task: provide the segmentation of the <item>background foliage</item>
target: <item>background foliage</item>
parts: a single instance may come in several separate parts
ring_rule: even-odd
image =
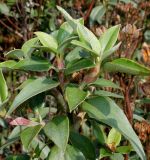
[[[148,160],[150,157],[150,126],[149,122],[150,106],[150,79],[149,75],[150,59],[150,2],[145,0],[86,0],[45,0],[35,1],[29,0],[25,1],[21,0],[0,1],[0,68],[4,67],[3,72],[0,69],[0,147],[0,159],[29,159],[29,155],[33,159],[58,159],[64,153],[63,159],[68,160],[79,155],[78,159],[110,159],[114,160],[129,159],[135,160],[140,159],[133,150],[137,151],[143,156],[141,151],[136,145],[141,143],[137,140],[134,142],[136,138],[126,119],[126,116],[141,141]],[[63,14],[56,9],[56,5],[63,7],[73,18],[78,19],[83,16],[85,25],[88,28],[99,38],[102,45],[102,52],[100,56],[102,69],[99,78],[95,74],[93,77],[93,67],[95,67],[92,61],[99,53],[98,43],[96,38],[90,39],[94,36],[81,25],[78,25],[78,32],[79,40],[72,36],[72,46],[67,48],[60,43],[68,38],[73,31],[71,27],[62,24],[66,21]],[[53,54],[49,55],[49,48],[56,54],[60,51],[68,54],[63,57],[65,61],[67,82],[62,82],[62,76],[61,72],[57,75],[57,69],[61,71],[63,65],[55,59]],[[35,47],[41,51],[34,54],[35,58],[28,60],[33,52],[37,38],[41,41],[40,45]],[[59,29],[57,43],[54,39],[56,34],[53,32]],[[13,112],[10,117],[6,117],[6,111]],[[65,109],[66,116],[61,112],[62,108]],[[47,44],[44,37],[52,42]],[[67,87],[62,85],[69,82],[71,83]],[[53,80],[47,78],[48,75],[53,76]],[[90,94],[95,95],[85,101]],[[115,118],[117,125],[110,120]],[[64,103],[62,95],[66,97],[66,101]],[[69,111],[67,111],[66,102],[68,102]],[[72,129],[69,134],[69,123]],[[58,89],[58,79],[61,84]],[[14,128],[14,123],[20,124]],[[129,140],[132,146],[127,142],[125,138]],[[67,27],[67,34],[63,34]],[[119,115],[113,117],[114,112]],[[76,108],[82,104],[81,109]],[[120,108],[125,112],[125,117]],[[15,70],[10,70],[5,68],[12,68]],[[47,35],[53,33],[52,37]],[[85,48],[84,52],[80,47]],[[93,58],[89,53],[94,54]],[[82,84],[83,81],[89,84]],[[99,107],[100,103],[103,108]],[[125,134],[128,133],[131,137]],[[45,124],[47,125],[42,129]]]

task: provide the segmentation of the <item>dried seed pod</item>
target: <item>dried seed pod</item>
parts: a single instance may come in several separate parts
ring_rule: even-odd
[[[144,42],[142,46],[142,51],[141,51],[143,58],[143,60],[145,64],[150,66],[150,45],[148,45],[148,44]]]
[[[137,122],[134,124],[134,128],[138,134],[139,137],[144,143],[149,140],[150,136],[149,138],[150,128],[150,124],[146,121],[140,121],[142,122]]]
[[[137,39],[139,36],[139,32],[140,34],[139,29],[137,29],[135,25],[128,24],[123,28],[121,34],[122,32],[122,36],[127,35],[124,37],[128,37],[133,39]]]
[[[141,85],[142,90],[146,96],[150,96],[150,81],[148,81],[146,82]]]

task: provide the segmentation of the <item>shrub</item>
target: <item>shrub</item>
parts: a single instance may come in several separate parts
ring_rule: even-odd
[[[15,97],[5,116],[10,125],[16,126],[12,131],[8,138],[8,142],[0,147],[2,149],[19,140],[22,142],[24,154],[19,156],[13,155],[6,159],[17,158],[35,159],[64,160],[90,160],[101,159],[104,157],[109,157],[112,159],[124,159],[123,156],[133,151],[143,160],[147,160],[139,139],[131,126],[133,113],[129,114],[132,110],[126,112],[128,119],[122,110],[122,103],[123,99],[126,95],[126,90],[117,83],[112,82],[111,80],[105,79],[105,75],[111,75],[116,74],[122,77],[127,74],[132,77],[137,76],[146,76],[150,75],[150,69],[132,60],[125,58],[116,58],[112,55],[120,46],[120,42],[116,44],[120,28],[119,24],[108,29],[98,38],[87,28],[84,25],[83,19],[73,19],[62,7],[57,8],[64,16],[66,20],[59,29],[49,34],[42,32],[35,32],[36,37],[24,43],[21,49],[17,49],[10,51],[5,55],[9,58],[14,58],[14,60],[10,60],[0,63],[0,68],[4,68],[27,73],[28,79],[21,84],[18,88],[20,91]],[[2,72],[0,72],[0,107],[6,111],[9,98],[8,89]]]

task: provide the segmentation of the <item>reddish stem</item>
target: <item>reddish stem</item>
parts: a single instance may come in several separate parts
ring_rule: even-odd
[[[96,1],[97,0],[92,0],[92,1],[86,14],[84,17],[84,20],[87,21],[88,17],[89,17],[94,5]]]
[[[20,29],[16,24],[12,22],[10,18],[7,16],[5,16],[8,21],[16,30],[20,30]]]

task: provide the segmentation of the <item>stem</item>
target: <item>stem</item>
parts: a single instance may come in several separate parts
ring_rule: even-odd
[[[87,21],[88,17],[89,17],[94,5],[96,2],[96,0],[92,0],[92,1],[86,14],[84,17],[84,20]]]
[[[125,106],[124,107],[125,113],[130,123],[132,124],[133,116],[132,108],[131,108],[129,95],[129,91],[126,87],[124,95],[125,99]]]
[[[21,38],[23,38],[23,35],[17,31],[14,32],[14,30],[3,22],[4,21],[0,20],[0,24],[1,24],[11,32],[13,32]]]
[[[61,91],[60,93],[57,89],[56,91],[56,95],[55,95],[58,101],[62,107],[62,110],[66,113],[68,109],[67,103],[66,102],[65,98],[64,94],[65,96],[64,90],[65,92],[64,83],[64,70],[63,72],[64,66],[63,57],[59,56],[57,56],[56,59],[56,65],[59,71],[58,73],[58,77],[60,84]]]
[[[133,112],[131,106],[131,102],[130,104],[131,101],[129,93],[131,85],[132,85],[133,81],[133,77],[132,76],[130,80],[129,78],[128,84],[127,86],[123,80],[123,77],[124,79],[127,77],[125,77],[120,76],[119,80],[120,78],[120,84],[123,89],[123,93],[125,101],[124,102],[124,111],[131,125],[132,125],[133,117]]]
[[[57,57],[56,59],[57,63],[57,67],[59,71],[58,76],[60,82],[60,86],[63,93],[64,91],[64,70],[63,72],[64,65],[63,58],[58,56]]]
[[[124,156],[124,160],[128,160],[129,158],[128,154],[125,154]]]
[[[5,15],[5,17],[8,21],[16,30],[20,30],[20,28],[14,23],[13,22],[9,17]]]
[[[52,89],[51,92],[53,96],[57,99],[58,103],[59,106],[57,107],[60,107],[61,110],[66,113],[68,109],[67,103],[66,102],[63,96],[58,89]]]
[[[108,3],[109,2],[105,1],[106,12],[105,19],[105,25],[108,29],[109,24],[109,20],[108,9]]]

